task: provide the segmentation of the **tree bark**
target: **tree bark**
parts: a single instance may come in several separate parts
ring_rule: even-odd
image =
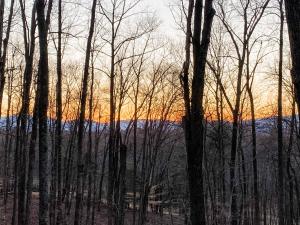
[[[285,224],[284,213],[284,171],[283,166],[284,168],[283,151],[283,127],[282,122],[283,118],[282,94],[283,76],[283,37],[284,21],[283,4],[283,0],[281,0],[280,3],[280,37],[279,42],[280,40],[279,49],[279,60],[278,83],[278,115],[277,119],[278,139],[278,211],[279,225],[283,225]]]
[[[39,50],[40,54],[38,72],[38,88],[39,92],[38,101],[38,108],[39,130],[39,225],[48,225],[48,137],[47,139],[48,131],[48,119],[47,114],[48,106],[49,84],[49,77],[48,54],[48,44],[47,40],[49,23],[50,23],[50,16],[52,4],[52,1],[49,1],[47,16],[45,16],[45,0],[36,0],[36,6],[37,16],[39,35]]]
[[[58,0],[58,35],[57,58],[57,75],[56,98],[56,116],[55,139],[55,151],[57,163],[56,162],[57,168],[56,167],[57,178],[57,207],[58,211],[57,215],[56,224],[58,225],[62,224],[62,145],[62,90],[62,0]]]
[[[196,0],[195,5],[193,0],[189,0],[189,4],[187,22],[186,51],[186,60],[184,64],[183,71],[182,82],[184,91],[185,113],[184,119],[186,144],[188,163],[188,170],[190,202],[191,213],[190,218],[192,225],[206,225],[205,210],[202,165],[203,161],[204,141],[204,131],[203,122],[204,116],[203,101],[203,97],[205,77],[205,67],[208,48],[210,41],[210,37],[213,19],[215,12],[212,6],[213,0],[205,0],[204,17],[202,35],[202,40],[201,37],[202,17],[203,5],[203,1],[199,0]],[[190,94],[188,78],[190,59],[190,39],[192,35],[191,28],[193,11],[194,9],[194,25],[193,48],[193,52],[194,66],[191,93],[191,100],[190,98]]]
[[[258,178],[257,157],[257,148],[256,127],[256,121],[255,112],[254,99],[250,82],[250,73],[249,69],[250,59],[250,53],[247,45],[247,76],[246,89],[248,93],[250,103],[251,119],[251,127],[252,147],[252,160],[253,178],[253,182],[254,202],[254,223],[258,225],[260,224],[260,207],[259,202],[260,196],[259,198]]]
[[[1,20],[0,33],[1,31],[0,40],[1,44],[0,45],[0,52],[1,56],[0,61],[0,116],[2,112],[2,107],[3,95],[5,83],[5,71],[7,55],[8,42],[9,42],[13,15],[14,11],[14,4],[15,0],[11,0],[7,26],[6,35],[4,39],[3,38],[3,28],[4,20],[3,22],[4,12],[5,0],[1,0],[0,5],[0,22]]]
[[[35,98],[36,99],[33,111],[32,124],[32,129],[29,147],[29,161],[27,179],[27,189],[26,206],[26,210],[25,225],[27,225],[31,224],[31,209],[32,197],[33,177],[33,173],[35,164],[36,144],[36,143],[38,132],[37,125],[38,127],[38,111],[37,113],[38,105],[38,95]],[[37,95],[38,93],[38,91],[37,90]]]
[[[292,66],[291,73],[292,79],[295,89],[295,97],[299,112],[300,106],[300,51],[299,53],[300,45],[300,2],[297,0],[285,0],[285,7],[288,30],[290,43],[290,47],[292,62]]]
[[[74,225],[79,225],[81,219],[80,210],[82,206],[82,191],[81,191],[83,179],[83,171],[84,173],[82,158],[83,138],[84,134],[84,130],[85,116],[88,86],[89,73],[89,69],[91,50],[92,40],[94,32],[95,20],[96,5],[97,1],[93,0],[91,12],[91,18],[88,38],[87,43],[85,61],[84,71],[82,85],[82,89],[80,103],[80,107],[79,125],[78,129],[77,164],[77,169],[76,192],[76,199],[75,212]]]
[[[127,151],[127,146],[123,144],[121,144],[120,151],[120,170],[119,174],[120,178],[120,187],[119,202],[118,221],[117,225],[124,225],[125,213],[125,203],[126,185],[126,169]]]

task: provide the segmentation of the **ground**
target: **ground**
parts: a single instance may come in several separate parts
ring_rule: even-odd
[[[147,217],[148,219],[146,225],[184,225],[184,221],[182,216],[176,216],[164,215],[162,216],[149,212]],[[12,196],[9,196],[9,200],[5,208],[2,198],[0,198],[1,203],[0,204],[0,219],[1,217],[0,224],[3,225],[11,225],[11,220],[13,208],[13,201]],[[99,213],[96,209],[95,218],[95,225],[107,225],[107,209],[103,204]],[[33,196],[32,206],[31,221],[31,225],[38,225],[38,196]],[[128,210],[126,212],[125,223],[124,225],[132,225],[132,211]],[[74,215],[68,216],[65,212],[63,216],[66,222],[66,225],[70,225],[73,224]],[[84,222],[81,224],[85,224]]]

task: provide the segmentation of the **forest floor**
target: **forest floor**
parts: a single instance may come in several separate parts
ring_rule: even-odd
[[[158,215],[148,211],[147,216],[147,220],[146,225],[184,225],[184,221],[183,216],[172,216],[164,214],[163,216]],[[13,209],[13,196],[9,196],[9,198],[6,207],[4,207],[3,200],[4,199],[0,198],[0,225],[11,225],[11,221]],[[96,209],[95,214],[95,225],[107,225],[107,208],[104,206],[102,206],[99,213]],[[38,225],[38,196],[33,195],[31,211],[31,225]],[[125,217],[125,225],[132,225],[132,211],[128,210],[127,209]],[[66,225],[72,225],[74,217],[73,215],[68,215],[64,214],[63,217]],[[85,217],[84,215],[82,224],[85,224]],[[137,216],[138,219],[138,213]]]

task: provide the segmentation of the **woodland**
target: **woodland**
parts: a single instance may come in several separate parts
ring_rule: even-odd
[[[0,225],[300,225],[300,0],[48,0],[0,0]]]

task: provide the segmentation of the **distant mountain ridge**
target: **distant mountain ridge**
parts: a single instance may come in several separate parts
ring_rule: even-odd
[[[62,121],[62,126],[65,131],[71,131],[74,127],[76,124],[76,120],[64,120],[66,121]],[[92,130],[95,131],[99,129],[109,128],[109,123],[105,122],[99,122],[93,121],[92,124]],[[133,126],[133,121],[131,120],[121,120],[120,123],[120,130],[124,130],[128,129],[129,126]],[[9,117],[9,126],[13,128],[17,127],[17,118],[19,118],[15,115]],[[180,127],[182,125],[178,122],[174,121],[164,121],[166,126],[167,125],[176,128]],[[5,129],[7,124],[7,117],[1,117],[0,120],[0,129]],[[145,125],[147,120],[141,119],[137,121],[137,128],[142,129]],[[163,121],[159,120],[149,120],[148,126],[159,126],[159,124]],[[48,122],[49,126],[53,126],[55,122],[55,119],[49,119]],[[87,127],[89,126],[89,122],[90,121],[86,120],[85,125]],[[30,115],[29,119],[29,123],[33,122],[32,121],[32,117]]]
[[[277,117],[273,116],[272,117],[268,117],[256,119],[256,129],[258,133],[269,133],[276,128],[277,121]],[[92,131],[101,130],[105,128],[109,128],[109,123],[98,122],[92,121]],[[63,128],[65,131],[69,131],[73,130],[76,123],[75,119],[68,121],[63,121]],[[130,126],[133,126],[133,120],[120,120],[120,129],[124,131]],[[182,126],[181,122],[175,121],[164,121],[165,125],[169,126],[174,129],[183,127]],[[14,115],[9,117],[9,126],[15,129],[17,122],[17,117],[18,116]],[[283,118],[283,127],[288,128],[291,121],[291,116],[287,116]],[[0,117],[0,129],[5,129],[8,117]],[[150,120],[148,125],[157,127],[163,121],[157,120]],[[145,126],[146,120],[140,119],[137,123],[137,128],[141,129]],[[242,125],[247,127],[245,128],[251,129],[251,120],[244,120]],[[50,119],[49,122],[49,126],[53,126],[55,122],[55,119]],[[87,127],[90,123],[86,120],[85,126]],[[29,117],[29,122],[31,123],[33,117]],[[210,124],[216,123],[216,121],[211,121]],[[228,124],[231,123],[228,121],[224,121]]]

